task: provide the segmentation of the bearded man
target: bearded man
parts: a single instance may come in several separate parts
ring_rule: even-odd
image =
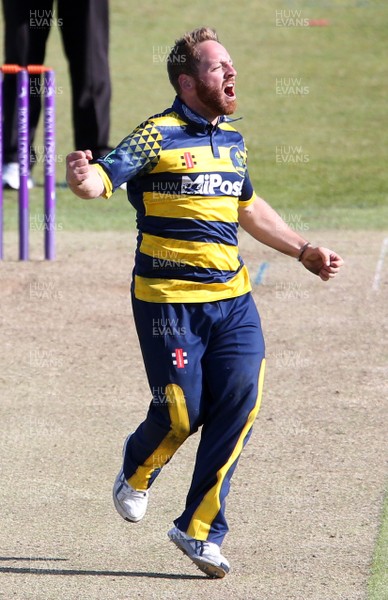
[[[75,151],[67,157],[67,180],[72,191],[81,198],[108,197],[126,182],[128,198],[137,213],[138,238],[131,290],[133,313],[152,397],[145,420],[125,440],[122,467],[114,483],[113,496],[116,509],[126,521],[136,523],[145,516],[151,485],[187,437],[202,428],[191,483],[184,509],[168,533],[169,538],[209,577],[224,577],[231,567],[219,549],[228,530],[225,514],[225,502],[239,457],[251,434],[253,424],[260,407],[265,366],[264,345],[259,315],[252,297],[248,271],[238,251],[237,229],[239,224],[258,241],[301,262],[304,267],[325,281],[335,276],[343,263],[341,257],[327,248],[314,246],[290,228],[266,202],[255,194],[248,172],[245,142],[228,117],[236,110],[236,71],[228,52],[220,43],[214,29],[202,28],[188,33],[176,42],[168,58],[168,75],[177,95],[171,108],[146,120],[107,155],[93,164],[90,150]]]

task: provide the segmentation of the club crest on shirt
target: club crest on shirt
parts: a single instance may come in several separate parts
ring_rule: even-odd
[[[233,165],[237,173],[241,176],[245,176],[246,164],[246,153],[242,152],[238,146],[232,146],[230,149],[230,158]]]

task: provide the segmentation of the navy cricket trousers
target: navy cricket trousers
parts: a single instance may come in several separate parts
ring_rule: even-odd
[[[164,466],[188,436],[202,427],[192,480],[183,513],[174,522],[180,530],[197,539],[210,541],[220,545],[228,529],[225,514],[225,500],[229,491],[230,481],[242,450],[249,438],[254,420],[259,410],[264,376],[264,344],[259,315],[250,293],[239,297],[216,302],[184,304],[149,303],[132,298],[133,312],[152,397],[147,416],[130,438],[124,459],[124,475],[133,488],[140,490],[148,489]]]

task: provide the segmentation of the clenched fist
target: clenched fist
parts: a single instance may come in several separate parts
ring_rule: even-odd
[[[85,199],[96,198],[104,193],[104,184],[96,168],[89,161],[93,158],[91,150],[80,151],[71,152],[66,158],[66,180],[73,193],[80,197]]]

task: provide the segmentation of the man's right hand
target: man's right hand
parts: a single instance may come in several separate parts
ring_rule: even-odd
[[[103,182],[96,168],[89,162],[93,158],[91,150],[75,151],[70,153],[66,158],[66,180],[72,192],[81,198],[87,199],[96,198],[102,195],[105,190]]]

